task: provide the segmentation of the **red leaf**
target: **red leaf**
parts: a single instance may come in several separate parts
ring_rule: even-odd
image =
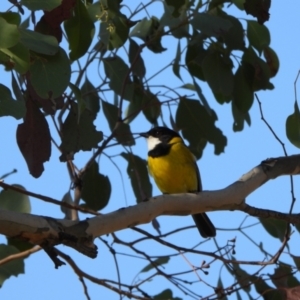
[[[271,3],[271,0],[246,0],[244,3],[244,7],[247,14],[251,14],[252,16],[256,17],[259,24],[263,24],[264,22],[268,21],[270,16],[269,11]]]
[[[298,300],[300,297],[300,287],[298,286],[291,288],[284,288],[284,290],[286,294],[286,299],[289,300]]]
[[[62,38],[62,31],[61,26],[60,28],[61,23],[70,18],[72,14],[72,10],[76,3],[76,0],[63,0],[61,4],[61,5],[50,11],[44,11],[44,15],[41,18],[37,24],[35,28],[35,31],[48,35],[51,35],[57,38],[58,42],[61,42]]]
[[[53,28],[59,27],[62,22],[70,18],[71,17],[72,9],[75,5],[76,4],[76,0],[63,0],[61,4],[57,7],[51,11],[44,11],[45,21]]]
[[[18,125],[17,132],[17,142],[20,150],[22,154],[26,161],[30,173],[33,177],[37,178],[43,173],[44,169],[43,163],[49,160],[51,153],[51,139],[48,124],[45,117],[34,102],[29,98],[26,102],[26,107],[27,111],[23,123]]]
[[[55,37],[59,43],[61,42],[62,38],[62,30],[60,26],[60,25],[56,27],[52,27],[46,20],[44,14],[38,22],[35,27],[35,31],[46,35],[51,35]]]

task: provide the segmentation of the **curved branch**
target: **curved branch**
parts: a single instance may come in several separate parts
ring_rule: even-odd
[[[100,215],[81,221],[60,220],[48,217],[26,214],[10,211],[0,210],[0,233],[12,237],[17,237],[43,247],[52,247],[58,244],[65,244],[90,257],[94,258],[97,254],[97,248],[92,241],[98,236],[114,232],[123,229],[135,226],[139,224],[148,223],[158,216],[163,215],[187,215],[209,211],[226,210],[241,210],[252,215],[265,217],[269,217],[283,219],[289,223],[300,224],[300,215],[296,214],[284,214],[277,212],[257,208],[255,209],[245,204],[245,198],[262,185],[269,180],[282,175],[295,175],[300,173],[300,154],[288,157],[282,157],[270,159],[264,161],[244,175],[237,181],[223,189],[214,191],[206,191],[196,194],[187,194],[165,195],[154,197],[145,202],[129,207],[120,209],[114,212],[104,215]]]

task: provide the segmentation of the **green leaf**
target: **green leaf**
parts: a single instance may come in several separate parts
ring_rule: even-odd
[[[116,0],[113,1],[109,0],[100,0],[99,6],[101,10],[98,16],[101,22],[99,36],[106,46],[110,50],[121,47],[125,43],[128,38],[129,31],[132,21],[127,19],[125,15],[120,12],[121,8],[120,3],[122,1]]]
[[[211,0],[209,3],[208,9],[207,10],[208,12],[213,14],[217,11],[218,13],[218,8],[223,8],[223,4],[224,6],[227,1],[228,3],[228,0]]]
[[[130,37],[137,37],[143,40],[145,40],[147,37],[151,29],[152,25],[152,20],[150,19],[149,21],[147,18],[143,18],[142,20],[137,23],[137,24],[133,29],[130,34]]]
[[[160,257],[156,259],[150,263],[140,271],[140,273],[147,272],[150,270],[155,269],[155,265],[157,267],[165,264],[169,262],[170,258],[169,256],[163,256],[161,257]],[[160,299],[159,297],[158,299]]]
[[[250,72],[247,67],[248,66],[242,65],[240,65],[234,76],[234,81],[233,100],[236,106],[239,110],[239,111],[243,113],[247,113],[250,109],[253,103],[254,97],[254,95],[253,90],[251,86],[253,81],[254,76],[254,72],[253,71],[252,78],[252,83],[247,77],[247,72]]]
[[[69,49],[71,50],[69,54],[71,60],[76,60],[82,56],[85,55],[92,41],[94,34],[95,29],[94,24],[89,15],[85,6],[81,0],[76,0],[76,4],[74,8],[74,12],[72,17],[65,21],[64,24],[65,30],[68,38],[69,44]]]
[[[62,203],[66,203],[72,205],[74,204],[70,191],[69,189],[69,191],[65,193],[61,201]],[[62,212],[65,216],[66,219],[71,219],[72,221],[72,212],[73,210],[67,207],[63,206],[60,207]]]
[[[187,12],[186,8],[182,9],[179,16],[175,18],[174,18],[173,14],[174,10],[172,6],[167,5],[165,1],[163,2],[164,8],[164,13],[160,20],[160,24],[163,28],[164,27],[168,26],[171,32],[170,33],[176,38],[180,39],[184,37],[189,37],[189,24],[186,23],[187,17]]]
[[[164,32],[162,27],[161,27],[159,19],[153,16],[151,17],[152,23],[151,28],[149,33],[146,39],[147,44],[147,48],[153,52],[154,53],[161,53],[167,50],[167,48],[164,48],[161,43],[162,36]]]
[[[263,298],[265,300],[282,300],[282,295],[281,291],[277,290],[276,290],[267,284],[266,284],[265,280],[260,277],[252,276],[252,281],[258,294],[260,294]]]
[[[167,300],[165,299],[172,300],[182,300],[182,298],[174,297],[173,298],[173,294],[172,290],[168,289],[165,290],[161,292],[161,293],[154,296],[153,297],[152,299],[157,300]]]
[[[180,16],[180,12],[182,9],[184,5],[185,7],[185,0],[167,0],[165,1],[167,5],[173,7],[174,9],[172,15],[175,19],[176,18]]]
[[[223,135],[221,130],[216,127],[214,123],[217,121],[217,116],[213,110],[211,110],[211,114],[208,114],[207,110],[200,104],[198,100],[194,100],[186,99],[182,98],[179,103],[176,115],[176,122],[178,129],[182,129],[183,137],[189,141],[189,148],[195,156],[199,159],[205,146],[207,141],[213,144],[215,148],[215,154],[219,154],[223,152],[225,147],[227,144],[227,138]]]
[[[244,10],[244,6],[245,0],[232,0],[232,4],[233,2],[237,8],[241,10]]]
[[[97,2],[96,2],[92,4],[88,4],[87,2],[87,10],[89,14],[90,18],[93,22],[95,22],[99,21],[99,17],[103,11],[101,9],[101,5],[98,0]]]
[[[94,115],[90,111],[86,109],[82,112],[78,123],[78,105],[75,103],[71,103],[71,108],[67,117],[62,126],[62,143],[60,148],[62,149],[64,154],[67,154],[72,152],[85,151],[89,151],[93,148],[97,148],[99,143],[103,138],[103,134],[101,131],[97,131],[93,123],[94,119]]]
[[[143,159],[138,156],[134,155],[131,153],[124,153],[124,152],[120,155],[125,159],[126,159],[128,163],[127,169],[127,173],[130,179],[132,188],[136,198],[136,202],[139,203],[151,197],[152,197],[152,185],[150,181],[147,166],[147,162]]]
[[[203,33],[209,36],[218,37],[222,36],[223,35],[227,32],[228,32],[232,25],[231,21],[225,19],[221,17],[213,15],[206,13],[196,13],[195,15],[194,13],[194,18],[192,19],[191,24],[195,30],[200,30],[202,34]]]
[[[1,84],[0,85],[0,96],[1,94],[0,101],[0,117],[3,116],[11,116],[17,119],[21,119],[25,114],[26,110],[25,106],[25,102],[21,101],[17,101],[12,98],[11,91],[5,86]]]
[[[108,203],[111,193],[111,185],[108,177],[104,175],[99,173],[99,167],[97,163],[93,162],[87,170],[83,176],[82,181],[83,182],[82,187],[82,197],[87,207],[96,211],[103,209]]]
[[[107,24],[105,23],[101,23],[100,25],[99,36],[98,34],[101,44],[103,44],[103,46],[102,47],[106,49],[104,50],[108,50],[109,40],[109,31],[107,29]]]
[[[277,267],[274,271],[274,273],[269,275],[272,282],[278,289],[282,288],[295,287],[299,287],[299,282],[296,277],[293,276],[293,275],[295,271],[290,265],[287,265],[283,263],[279,263]],[[292,300],[293,300],[293,298],[289,298]],[[295,297],[294,300],[296,300]]]
[[[16,248],[21,252],[28,250],[34,247],[34,245],[30,243],[16,238],[8,237],[7,238],[7,245],[14,246]],[[29,256],[25,257],[26,258]]]
[[[225,32],[223,37],[226,45],[229,50],[237,49],[238,50],[243,50],[245,46],[244,37],[244,30],[242,25],[240,21],[236,18],[223,12],[221,15],[224,19],[230,21],[232,25],[227,32]]]
[[[27,195],[11,190],[2,190],[0,193],[0,208],[6,210],[14,211],[24,213],[30,213],[31,211],[31,207],[29,198]],[[19,185],[15,184],[12,186],[14,186],[21,189],[25,191],[25,188]]]
[[[117,128],[115,132],[115,137],[119,143],[123,145],[124,146],[131,146],[135,145],[135,141],[132,134],[130,127],[130,125],[122,122],[123,123],[119,123]]]
[[[145,18],[139,22],[137,24],[131,32],[130,35],[131,37],[134,36],[141,38],[143,41],[147,42],[147,48],[153,52],[156,53],[160,53],[166,50],[166,48],[162,47],[161,43],[161,39],[163,32],[160,22],[157,17],[151,17],[150,21]]]
[[[108,50],[111,50],[119,48],[124,45],[128,38],[129,31],[128,20],[125,16],[126,15],[120,14],[110,13],[110,9],[105,11],[109,14],[105,15],[105,19],[100,20],[102,21],[100,28],[99,36],[101,39],[106,45]]]
[[[22,102],[24,103],[24,109],[25,107],[25,102],[22,91],[21,90],[18,83],[17,83],[16,79],[14,75],[14,72],[11,72],[12,76],[12,83],[11,83],[14,94],[17,100],[17,101]]]
[[[87,109],[88,109],[93,113],[95,114],[95,118],[100,109],[100,98],[96,89],[86,76],[86,78],[85,81],[82,86],[81,89],[82,96],[84,100]]]
[[[29,27],[30,23],[30,16],[29,16],[20,24],[19,28],[22,29],[27,29]]]
[[[173,67],[173,73],[181,80],[182,80],[180,74],[180,65],[181,55],[180,40],[178,40],[177,51],[176,49],[176,54],[173,64],[172,69]]]
[[[109,124],[109,126],[112,132],[113,131],[117,125],[117,127],[115,131],[115,137],[117,141],[121,144],[125,146],[131,146],[135,144],[135,140],[134,140],[131,132],[130,127],[128,124],[121,122],[118,123],[118,108],[114,105],[104,101],[102,101],[102,105],[104,114]]]
[[[208,51],[203,49],[203,42],[204,41],[195,39],[190,42],[189,41],[186,53],[185,61],[191,76],[194,76],[203,81],[205,81],[206,80],[203,73],[202,66],[203,61],[206,57],[208,55]]]
[[[122,6],[121,7],[121,2],[123,1],[117,0],[100,0],[100,4],[101,4],[106,8],[112,12],[117,13],[119,13],[120,10]]]
[[[263,54],[266,60],[268,66],[270,70],[270,77],[274,77],[277,73],[278,72],[280,63],[279,64],[279,59],[275,51],[270,47],[265,47],[263,51]]]
[[[204,76],[210,87],[215,95],[217,95],[216,99],[218,100],[218,96],[222,96],[227,97],[232,95],[234,84],[234,77],[232,71],[232,67],[233,67],[231,59],[229,57],[227,60],[223,57],[222,57],[220,53],[216,52],[210,52],[205,57],[202,62],[202,69]],[[223,102],[218,101],[222,104]]]
[[[294,224],[295,228],[299,231],[297,232],[300,232],[300,224]]]
[[[20,35],[17,27],[15,24],[11,24],[4,19],[4,18],[0,16],[0,48],[9,48],[15,45],[19,42]]]
[[[238,263],[233,263],[235,264],[228,266],[230,265],[226,264],[227,271],[234,277],[235,277],[236,281],[240,283],[240,285],[245,292],[249,293],[251,288],[250,275],[246,271],[242,269]],[[232,255],[231,259],[232,261],[236,261],[236,260]]]
[[[193,77],[193,86],[198,95],[202,105],[204,106],[207,111],[208,114],[211,115],[211,109],[209,105],[207,100],[203,94],[202,91],[201,87],[197,84],[196,80]]]
[[[64,92],[68,85],[70,80],[71,70],[70,66],[70,62],[65,52],[61,47],[58,52],[58,53],[53,56],[36,56],[30,67],[31,82],[36,92],[40,97],[48,99],[50,95],[52,99],[60,96]]]
[[[247,35],[249,42],[253,47],[257,49],[260,54],[263,51],[265,47],[269,46],[270,42],[270,35],[269,31],[267,27],[263,25],[260,25],[257,21],[247,20],[247,25],[248,23],[247,30]]]
[[[259,218],[260,221],[263,226],[268,233],[272,236],[276,238],[280,239],[280,241],[283,241],[287,226],[287,224],[285,221],[273,219],[271,218]]]
[[[62,0],[37,0],[39,1],[33,0],[21,0],[20,3],[22,5],[26,6],[29,10],[33,11],[38,10],[43,10],[50,11],[57,7],[61,4]]]
[[[141,111],[140,108],[140,103],[141,103],[139,99],[137,100],[135,99],[136,97],[131,101],[130,102],[125,110],[124,115],[125,115],[124,119],[124,123],[126,124],[130,124],[137,116]]]
[[[19,26],[21,21],[21,18],[19,13],[11,12],[4,12],[6,13],[0,12],[0,18],[2,18],[6,20],[9,24],[13,24],[14,25]]]
[[[24,274],[24,261],[21,259],[17,259],[9,262],[5,264],[0,266],[0,286],[1,288],[3,284],[5,280],[6,280],[12,276],[16,276],[16,277],[20,274]],[[1,260],[11,255],[19,253],[19,249],[18,251],[14,246],[10,246],[2,244],[0,244],[0,260]]]
[[[249,126],[251,125],[251,121],[250,117],[249,112],[243,113],[237,108],[233,100],[232,103],[232,112],[234,120],[233,127],[233,131],[235,132],[242,131],[244,127],[244,122],[247,122]]]
[[[129,39],[129,60],[131,64],[132,73],[137,76],[141,79],[145,76],[146,72],[145,65],[143,60],[140,54],[140,50],[138,45],[133,39]]]
[[[242,63],[246,63],[252,66],[252,70],[249,69],[250,74],[248,74],[251,78],[251,74],[255,74],[252,86],[253,91],[271,89],[275,88],[274,87],[270,82],[271,72],[269,67],[266,62],[259,58],[251,46],[249,48],[245,49],[242,59]]]
[[[54,36],[49,35],[45,35],[31,30],[23,29],[19,29],[20,35],[20,40],[22,44],[23,44],[29,49],[38,53],[44,54],[47,55],[53,55],[57,53],[59,49],[59,48],[57,40]]]
[[[288,117],[286,121],[286,134],[289,140],[292,144],[298,148],[300,148],[300,114],[298,105],[296,101],[295,100],[294,109],[294,113],[289,116]]]
[[[103,58],[104,65],[104,69],[107,77],[110,79],[109,84],[110,88],[117,94],[121,96],[125,99],[130,100],[132,99],[134,90],[134,86],[130,79],[129,69],[128,67],[122,59],[118,56],[114,56],[114,57]]]
[[[290,255],[292,258],[294,262],[296,267],[297,267],[298,270],[300,270],[300,256],[296,256],[291,254]]]
[[[14,46],[10,48],[6,49],[4,48],[0,49],[0,51],[1,51],[9,57],[10,63],[9,61],[10,64],[18,73],[23,74],[28,70],[30,66],[30,62],[29,51],[23,44],[19,42]]]
[[[194,85],[189,83],[183,85],[179,88],[189,89],[188,90],[196,91],[196,89]]]
[[[134,78],[135,82],[135,87],[133,99],[130,101],[128,106],[125,111],[124,122],[128,124],[135,119],[136,116],[142,111],[144,103],[144,91],[143,87],[137,78],[136,77]]]
[[[79,110],[77,115],[78,119],[78,123],[79,123],[82,112],[85,110],[86,106],[84,101],[82,97],[81,91],[78,87],[71,83],[69,83],[69,86],[72,91],[74,94],[75,98],[77,101],[78,106],[77,106]]]
[[[220,297],[221,295],[221,299],[224,300],[229,300],[227,299],[229,298],[224,295],[225,294],[224,291],[224,286],[221,279],[221,276],[219,276],[217,285],[216,292]]]
[[[108,102],[104,101],[102,101],[102,106],[104,114],[107,120],[111,131],[113,131],[118,121],[118,110],[117,106],[114,105]]]
[[[0,50],[0,64],[4,65],[5,66],[5,70],[8,71],[12,70],[13,69],[13,65],[12,62],[11,62],[9,57],[1,51],[1,48]]]
[[[150,90],[145,90],[143,93],[143,113],[147,120],[152,124],[157,125],[157,120],[161,113],[161,104],[157,96],[153,94]]]

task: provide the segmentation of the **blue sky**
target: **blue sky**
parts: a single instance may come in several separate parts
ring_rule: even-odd
[[[201,87],[212,108],[216,111],[219,117],[217,125],[228,138],[228,144],[223,155],[215,156],[212,145],[208,145],[202,158],[198,163],[201,172],[204,190],[220,189],[232,183],[266,158],[284,155],[281,147],[261,119],[256,101],[250,111],[252,124],[239,133],[232,132],[232,118],[230,105],[219,105],[214,99],[208,87],[203,83]],[[288,154],[297,154],[299,150],[290,144],[285,135],[285,123],[287,116],[293,112],[295,99],[294,92],[294,82],[300,67],[300,44],[298,34],[300,23],[299,15],[300,3],[296,1],[291,3],[272,1],[270,21],[266,23],[271,33],[271,46],[276,52],[280,60],[280,69],[276,77],[271,80],[275,87],[274,91],[262,91],[257,94],[262,103],[265,117],[276,133],[286,145]],[[42,250],[26,260],[26,274],[11,278],[5,282],[0,291],[0,298],[5,299],[38,299],[42,296],[44,300],[72,298],[80,300],[85,298],[81,283],[68,265],[55,270],[53,264]],[[60,200],[69,189],[69,178],[65,165],[58,161],[59,153],[53,148],[51,159],[45,166],[45,173],[37,180],[29,175],[26,164],[16,145],[15,132],[19,121],[9,117],[1,117],[0,122],[2,141],[0,151],[0,174],[4,174],[15,168],[19,171],[7,179],[6,183],[19,183],[29,190]],[[229,239],[237,237],[236,250],[238,259],[253,260],[263,260],[263,256],[244,235],[235,230],[246,216],[242,212],[210,212],[210,217],[218,229],[217,242],[219,246],[225,245]],[[126,171],[126,164],[122,158],[116,156],[115,161],[121,169],[125,192],[122,187],[122,180],[118,172],[106,157],[102,156],[100,160],[100,171],[113,181],[113,188],[110,203],[102,212],[107,213],[129,205],[135,205],[135,200]],[[287,212],[291,201],[289,177],[282,177],[267,183],[247,198],[247,203],[253,206]],[[116,280],[116,269],[111,255],[102,242],[96,241],[99,248],[98,258],[92,260],[64,246],[58,248],[70,255],[84,271],[98,278],[108,278]],[[136,280],[144,278],[145,274],[137,274],[148,262],[120,255],[118,260],[122,279],[130,284]],[[275,253],[281,243],[271,238],[259,224],[245,231],[258,243],[262,242],[270,253]],[[145,60],[152,59],[155,63],[147,68],[147,78],[155,73],[156,65],[163,64],[175,55],[176,48],[169,45],[167,39],[162,42],[170,49],[168,53],[153,56],[147,49],[142,54]],[[57,218],[63,217],[59,207],[31,198],[32,213]],[[204,280],[215,286],[220,275],[225,286],[234,283],[226,270],[217,263],[212,265],[209,276],[200,275]],[[190,217],[159,217],[163,233],[181,226],[193,225]],[[86,281],[91,299],[118,299],[118,295],[102,287]],[[174,243],[187,247],[194,245],[199,239],[195,228],[172,239]],[[146,284],[148,292],[157,294],[168,286],[162,276]],[[138,117],[132,124],[132,132],[138,132],[150,129],[150,123]],[[153,244],[146,243],[140,248],[159,255],[167,255],[171,250],[160,247],[153,249]],[[146,142],[139,138],[133,149],[134,153],[142,157],[146,157]],[[178,256],[170,266],[171,270],[188,269],[185,257]],[[290,243],[290,252],[297,256],[299,233],[295,231]],[[0,83],[10,86],[11,76],[0,65]],[[117,233],[120,238],[129,241],[134,239],[136,235],[130,230],[124,230]],[[192,286],[196,289],[200,287],[202,296],[210,295],[213,290],[202,284]],[[212,240],[201,245],[201,250],[215,251],[216,246]],[[79,153],[76,157],[76,163],[79,167],[83,166],[88,154]],[[195,264],[200,264],[205,257],[196,257],[191,255],[186,258]],[[107,121],[94,123],[108,133]],[[299,178],[294,177],[296,199],[299,194]],[[170,79],[165,72],[161,77],[156,78],[157,84]],[[163,8],[161,3],[157,2],[153,9],[154,15]],[[155,234],[151,225],[144,225],[140,227]],[[3,11],[9,7],[5,1],[0,4],[0,10]],[[247,218],[246,224],[256,224],[255,218]],[[178,290],[171,286],[176,296],[185,298]],[[91,80],[98,75],[91,70],[88,75]],[[183,85],[179,80],[174,79],[173,86]],[[121,252],[127,252],[125,247],[115,246]],[[272,273],[273,267],[268,267],[263,273]],[[233,9],[232,15],[237,12],[245,19],[245,14]],[[299,211],[300,205],[296,201],[295,212]],[[254,267],[245,267],[250,272],[256,271]],[[118,153],[119,147],[107,153]],[[161,194],[155,187],[154,195]],[[5,241],[5,237],[0,237],[0,243]],[[110,236],[102,238],[111,242]],[[290,262],[286,255],[283,261]],[[300,92],[300,81],[297,88]]]

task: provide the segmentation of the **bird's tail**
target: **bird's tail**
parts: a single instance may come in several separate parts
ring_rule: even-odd
[[[197,228],[198,228],[200,235],[204,238],[215,237],[216,235],[216,230],[214,226],[207,215],[205,213],[202,213],[198,214],[192,215],[193,218]]]

